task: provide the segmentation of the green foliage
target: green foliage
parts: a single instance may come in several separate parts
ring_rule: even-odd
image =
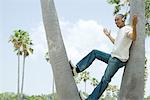
[[[146,28],[146,32],[145,32],[149,37],[150,35],[150,0],[145,0],[145,12],[146,24],[145,23]]]
[[[80,81],[78,82],[83,81],[85,84],[85,93],[86,91],[86,84],[87,80],[91,79],[90,78],[89,72],[85,71],[83,71],[83,72],[78,75],[80,75],[79,79]]]
[[[113,14],[116,15],[118,12],[119,14],[119,10],[120,11],[122,7],[126,6],[127,9],[129,5],[129,4],[128,0],[124,0],[124,2],[119,0],[107,0],[108,3],[112,5],[114,5],[114,10]],[[125,17],[129,12],[128,10],[124,13]]]
[[[148,76],[148,70],[146,64],[147,66],[147,58],[145,56],[145,63],[144,76],[144,94],[145,96],[145,91],[146,83]]]
[[[79,74],[76,78],[75,76],[75,79],[76,83],[80,83],[81,81],[86,82],[86,81],[91,79],[90,78],[89,72],[85,71],[84,71],[80,73]]]
[[[82,81],[86,83],[87,79],[88,80],[90,81],[92,86],[95,88],[99,83],[99,81],[95,78],[90,76],[90,73],[86,71],[81,72],[78,76],[79,77],[75,77],[76,83],[78,83],[78,84]],[[115,85],[109,85],[104,93],[104,94],[109,93],[110,93],[109,98],[108,100],[116,100],[116,99],[118,95],[119,90],[117,86]],[[98,100],[105,100],[106,95],[104,96],[103,94],[102,97]],[[84,93],[88,95],[85,91]]]
[[[24,100],[54,100],[58,100],[57,95],[55,92],[54,94],[42,95],[31,95],[33,96],[24,95]],[[11,93],[7,92],[5,93],[0,93],[0,100],[17,100],[17,95],[15,93]],[[107,100],[116,100],[116,97],[114,97],[110,95],[107,96],[109,96]],[[98,100],[106,100],[106,98],[103,94],[102,97]],[[150,100],[150,96],[148,96],[143,99],[145,100]],[[89,95],[87,93],[84,94]],[[53,98],[54,95],[54,99]]]
[[[24,99],[22,100],[58,100],[57,95],[55,92],[54,94],[42,95],[34,95],[30,96],[24,95],[23,96]],[[15,93],[11,93],[7,92],[5,93],[1,93],[0,96],[0,100],[17,100],[17,95]],[[53,97],[54,97],[54,98],[53,99]]]
[[[118,97],[119,90],[118,86],[109,84],[109,85],[106,90],[105,93],[109,93],[109,97],[113,100],[113,99],[116,100],[114,99]],[[112,97],[113,97],[113,98],[112,99]]]
[[[145,100],[150,100],[150,96],[149,96],[145,98],[143,99]]]
[[[92,78],[91,81],[91,85],[95,87],[97,86],[99,82],[98,81],[96,78]]]
[[[28,55],[33,53],[33,49],[30,47],[33,45],[32,40],[31,40],[29,35],[26,31],[20,30],[15,30],[13,35],[11,35],[9,42],[11,42],[12,43],[14,47],[14,51],[17,51],[17,55],[24,55],[25,57],[28,56],[30,56]]]
[[[145,35],[146,33],[149,37],[150,35],[150,23],[148,22],[146,22],[145,27]]]
[[[145,0],[145,17],[148,18],[150,17],[150,0]]]
[[[108,3],[113,4],[119,4],[120,2],[120,0],[107,0]]]
[[[49,57],[49,53],[47,51],[45,54],[45,58],[47,62],[50,62],[49,59],[50,61]]]
[[[81,73],[80,74],[81,78],[80,76],[81,80],[83,80],[85,82],[89,79],[90,75],[89,77],[89,72],[85,71]]]
[[[120,8],[120,5],[116,5],[114,8],[114,15],[119,12]]]
[[[0,100],[16,100],[17,96],[17,95],[13,93],[9,93],[8,92],[0,94]]]

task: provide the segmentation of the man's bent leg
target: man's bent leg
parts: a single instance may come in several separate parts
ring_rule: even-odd
[[[105,53],[101,51],[96,50],[92,50],[91,52],[80,61],[78,62],[76,66],[77,66],[77,72],[82,72],[83,71],[90,66],[95,59],[96,58],[106,63],[108,63],[108,61],[111,56],[110,54]]]
[[[98,85],[94,90],[90,96],[89,94],[89,98],[88,96],[87,100],[98,100],[99,98],[105,90],[106,89],[108,85],[111,80],[111,79],[118,70],[120,68],[126,64],[126,63],[121,62],[121,61],[116,58],[112,58],[112,56],[109,60],[108,65],[106,69],[103,77],[102,77],[101,81]]]

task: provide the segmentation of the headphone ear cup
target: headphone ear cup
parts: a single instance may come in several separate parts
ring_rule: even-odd
[[[125,15],[122,19],[122,21],[125,21],[126,20],[126,16]]]
[[[122,21],[125,21],[125,18],[123,16]]]

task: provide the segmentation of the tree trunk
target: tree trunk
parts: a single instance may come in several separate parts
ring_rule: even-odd
[[[24,79],[25,67],[25,56],[24,54],[23,61],[23,66],[22,75],[22,79],[21,92],[21,100],[25,100],[23,98],[23,91],[24,83]]]
[[[85,94],[86,92],[86,80],[85,82]]]
[[[144,5],[144,0],[131,0],[130,3],[130,8],[131,6],[130,13],[131,19],[133,15],[137,15],[138,19],[137,26],[137,38],[135,42],[133,42],[130,53],[130,58],[128,62],[124,71],[121,87],[119,95],[119,100],[144,100],[144,71],[145,53],[145,23],[144,10],[145,12]]]
[[[46,34],[48,45],[49,54],[50,58],[50,62],[52,66],[53,71],[55,80],[57,95],[58,93],[58,99],[61,100],[80,100],[80,99],[76,85],[74,80],[73,77],[70,66],[69,67],[68,59],[66,53],[66,52],[62,38],[61,34],[58,20],[57,16],[56,11],[53,0],[41,0],[41,4],[42,10],[43,18]]]
[[[55,85],[55,81],[54,76],[53,74],[53,79],[52,88],[53,100],[55,96],[54,94],[56,92],[54,91]]]
[[[20,100],[20,55],[18,53],[18,71],[17,75],[18,73],[18,77],[17,90],[17,100]],[[19,51],[20,53],[20,50]]]

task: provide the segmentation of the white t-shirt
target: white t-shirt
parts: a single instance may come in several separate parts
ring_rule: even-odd
[[[132,43],[132,41],[129,37],[129,33],[132,33],[132,29],[133,30],[131,26],[125,26],[120,29],[119,30],[117,34],[117,36],[114,43],[114,47],[111,53],[111,56],[114,57],[118,58],[119,59],[124,62],[126,62],[129,58],[129,49]]]

